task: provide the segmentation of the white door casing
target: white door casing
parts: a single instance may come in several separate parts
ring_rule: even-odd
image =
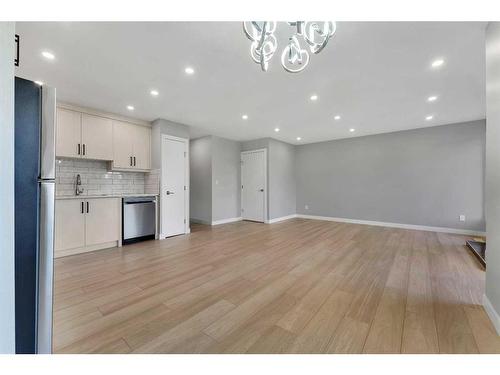
[[[260,222],[267,222],[267,149],[260,149],[258,150],[246,151],[241,153],[241,197],[242,219]]]
[[[161,146],[161,165],[160,212],[161,238],[182,234],[189,233],[189,168],[188,141],[187,139],[164,135],[163,134]]]

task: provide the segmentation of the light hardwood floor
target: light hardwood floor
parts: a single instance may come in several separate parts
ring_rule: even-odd
[[[160,241],[150,241],[128,246],[56,259],[54,346],[55,353],[387,353],[500,353],[500,340],[481,305],[485,272],[464,246],[465,237],[438,233],[299,219],[269,225],[249,222],[240,222],[213,227],[193,226],[191,234]]]

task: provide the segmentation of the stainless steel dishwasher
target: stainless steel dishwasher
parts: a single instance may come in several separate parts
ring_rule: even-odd
[[[122,243],[127,244],[155,238],[156,226],[156,197],[152,196],[150,197],[127,197],[123,198],[123,234]]]

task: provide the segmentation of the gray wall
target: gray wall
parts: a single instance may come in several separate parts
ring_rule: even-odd
[[[296,214],[296,188],[295,165],[295,146],[274,139],[270,139],[269,144],[268,158],[269,188],[269,220],[291,215]]]
[[[486,33],[486,93],[487,99],[486,154],[486,203],[487,233],[487,246],[486,259],[487,263],[486,274],[486,295],[496,311],[500,316],[500,22],[491,22],[488,26]]]
[[[297,212],[303,214],[355,219],[485,231],[484,206],[485,121],[472,122],[340,140],[297,146],[296,163],[297,193]],[[459,222],[459,214],[466,214],[466,223]]]
[[[182,138],[190,139],[189,126],[173,122],[163,119],[155,119],[152,124],[152,142],[151,146],[152,160],[152,168],[157,169],[161,169],[161,135],[164,134]]]
[[[295,158],[295,146],[272,138],[266,138],[257,140],[247,141],[242,143],[242,151],[248,151],[258,149],[267,149],[267,170],[268,192],[267,196],[268,200],[267,205],[268,209],[267,216],[269,220],[286,216],[292,215],[296,213],[296,203]]]
[[[206,224],[211,224],[212,218],[212,141],[210,136],[208,136],[190,141],[190,217],[191,221]]]
[[[0,245],[0,353],[15,353],[15,320],[14,311],[15,307],[14,292],[14,161],[14,47],[15,22],[0,22],[0,198]]]
[[[218,137],[212,135],[212,221],[215,221],[241,217],[240,194],[241,196],[240,160],[241,144],[239,142]]]

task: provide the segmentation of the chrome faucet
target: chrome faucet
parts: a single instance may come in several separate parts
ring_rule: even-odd
[[[81,178],[80,174],[77,174],[76,179],[76,195],[78,196],[82,194],[83,194],[84,189],[85,188],[81,187]]]

